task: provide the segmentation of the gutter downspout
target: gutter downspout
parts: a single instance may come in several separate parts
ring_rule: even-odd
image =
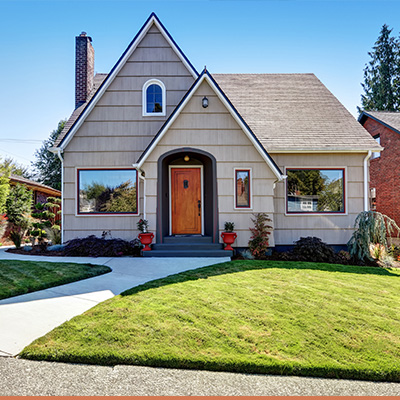
[[[364,159],[364,211],[369,211],[370,208],[369,203],[369,194],[368,169],[368,162],[372,154],[372,150],[369,150],[367,155]]]
[[[57,148],[57,155],[61,162],[61,211],[61,243],[64,243],[64,192],[63,188],[64,180],[64,175],[63,158],[61,154],[62,150],[61,148]]]

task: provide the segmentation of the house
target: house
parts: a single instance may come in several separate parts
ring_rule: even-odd
[[[373,153],[370,163],[370,179],[371,201],[371,209],[373,209],[387,215],[396,221],[399,226],[400,222],[400,204],[399,200],[400,186],[400,113],[394,112],[372,111],[363,111],[359,117],[359,122],[384,149],[381,153]]]
[[[356,215],[368,206],[368,160],[372,152],[379,152],[382,148],[313,74],[212,74],[206,68],[199,74],[153,12],[108,74],[94,74],[94,52],[91,38],[84,33],[76,38],[76,108],[52,149],[63,162],[63,241],[111,230],[113,236],[128,239],[137,237],[137,221],[144,217],[155,235],[153,256],[186,245],[187,255],[214,254],[205,242],[218,248],[225,221],[233,221],[238,236],[234,246],[241,248],[248,246],[252,213],[265,211],[273,221],[274,230],[270,238],[270,246],[286,246],[305,236],[315,236],[332,245],[344,245],[351,236]],[[294,196],[298,196],[301,206],[294,205]],[[207,248],[207,253],[196,251]]]
[[[48,197],[61,198],[61,191],[55,189],[49,186],[39,183],[18,175],[11,174],[9,180],[10,185],[14,186],[18,184],[25,186],[28,189],[32,191],[33,195],[33,204],[42,203],[46,203]]]

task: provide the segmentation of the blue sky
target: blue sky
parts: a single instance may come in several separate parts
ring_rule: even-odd
[[[198,71],[206,65],[211,73],[293,73],[313,72],[325,84],[353,115],[357,115],[356,108],[360,103],[361,85],[365,63],[369,61],[368,54],[385,22],[397,37],[400,29],[400,1],[329,0],[233,1],[228,0],[134,1],[65,1],[61,0],[33,1],[0,1],[0,55],[0,83],[1,87],[0,106],[0,157],[10,156],[27,166],[34,158],[33,153],[57,126],[59,120],[69,116],[74,106],[74,40],[81,31],[86,31],[93,39],[96,72],[108,72],[153,10]]]

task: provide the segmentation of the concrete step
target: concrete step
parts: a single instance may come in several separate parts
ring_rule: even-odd
[[[234,252],[223,250],[197,250],[193,249],[191,250],[156,250],[146,251],[142,252],[144,257],[232,257]]]
[[[152,247],[153,250],[169,250],[173,251],[186,250],[205,250],[209,251],[220,250],[224,248],[224,245],[219,243],[195,243],[185,242],[183,243],[161,243],[153,244]]]
[[[178,235],[176,236],[168,236],[164,237],[163,242],[163,243],[167,244],[186,243],[212,243],[212,238],[211,236],[191,235]]]

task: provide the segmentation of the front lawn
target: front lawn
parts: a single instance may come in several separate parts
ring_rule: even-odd
[[[132,289],[101,304],[62,325],[24,349],[20,356],[31,359],[109,365],[126,364],[181,368],[190,368],[225,371],[400,381],[400,271],[376,268],[300,262],[256,261],[239,260],[182,273],[148,283]]]
[[[32,261],[6,260],[0,260],[0,299],[6,298],[40,290],[88,278],[107,273],[111,271],[109,267],[97,265],[85,264]]]

